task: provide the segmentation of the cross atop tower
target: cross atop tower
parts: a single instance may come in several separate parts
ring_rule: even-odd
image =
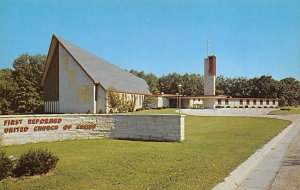
[[[210,45],[209,41],[207,41],[205,47],[206,45],[206,51],[208,57],[208,50],[211,45]]]

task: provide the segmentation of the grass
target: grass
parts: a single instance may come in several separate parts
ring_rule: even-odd
[[[7,154],[17,156],[26,151],[33,148],[44,148],[49,150],[60,158],[57,167],[53,175],[49,175],[37,177],[26,177],[16,180],[11,179],[0,182],[0,189],[116,189],[210,189],[220,182],[233,170],[264,144],[291,123],[289,121],[265,118],[227,117],[206,117],[186,116],[186,140],[181,143],[157,142],[144,142],[106,139],[69,141],[31,144],[5,147]],[[172,110],[159,110],[156,112],[172,112]]]
[[[174,108],[166,108],[164,109],[156,109],[142,110],[135,112],[131,113],[134,114],[179,114],[175,112],[177,110]]]
[[[276,110],[269,113],[270,114],[300,114],[300,107],[290,106],[289,107],[285,107],[281,108],[283,110]]]

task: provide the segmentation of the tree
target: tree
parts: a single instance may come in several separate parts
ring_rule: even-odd
[[[15,96],[15,91],[14,91],[16,83],[13,81],[12,74],[12,70],[10,69],[3,69],[1,70],[0,71],[0,110],[0,114],[11,114],[15,112],[12,109],[12,103]]]
[[[149,87],[149,91],[154,94],[155,94],[159,93],[158,86],[158,79],[153,73],[145,74],[144,71],[139,71],[141,72],[132,69],[128,72],[130,73],[145,80]]]
[[[180,77],[182,82],[181,81],[182,86],[183,94],[189,96],[194,96],[202,94],[204,94],[204,77],[198,74],[190,74],[186,73]]]
[[[157,98],[156,98],[153,96],[145,96],[144,101],[144,106],[147,107],[151,107],[151,105],[157,102]]]
[[[268,98],[277,98],[278,96],[277,91],[278,93],[278,82],[271,77],[273,76],[266,76],[264,75],[259,78],[255,78],[251,80],[252,86],[251,90],[248,91],[251,91],[251,97]]]
[[[23,54],[18,58],[14,61],[13,65],[14,69],[12,72],[12,76],[15,83],[16,84],[15,89],[14,101],[12,102],[12,106],[15,113],[34,113],[41,112],[44,101],[43,100],[43,91],[40,85],[43,73],[44,66],[46,59],[46,55],[37,55],[31,56],[27,54]]]
[[[108,105],[110,109],[111,108],[112,111],[109,112],[114,112],[119,111],[122,106],[123,108],[124,103],[117,90],[113,88],[111,88],[107,90]]]
[[[228,78],[225,78],[224,76],[220,75],[216,77],[216,95],[226,95],[231,94],[230,88],[231,90],[231,84],[230,80],[232,79]]]
[[[181,75],[180,75],[176,73],[170,73],[172,74],[164,75],[158,79],[158,87],[160,91],[160,92],[164,92],[166,94],[174,94],[178,93],[178,84],[181,84],[182,82]]]
[[[279,101],[280,105],[285,106],[297,105],[300,104],[300,82],[295,79],[291,77],[287,78],[285,78],[279,81],[279,88],[280,90],[278,91],[279,97],[280,98]]]

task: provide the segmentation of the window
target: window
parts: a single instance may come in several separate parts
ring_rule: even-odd
[[[273,104],[274,106],[276,102],[274,101],[276,100],[273,100]]]
[[[256,100],[253,100],[253,105],[256,105]]]
[[[229,105],[229,101],[227,100],[225,100],[225,105]]]
[[[95,89],[95,95],[94,93],[95,98],[94,98],[96,102],[97,100],[98,92],[97,91],[97,87],[93,89]]]
[[[246,100],[246,104],[249,105],[250,105],[250,100]]]
[[[218,105],[221,105],[221,99],[218,99]]]
[[[269,100],[266,100],[266,105],[269,105]]]
[[[243,105],[243,100],[240,100],[240,105]]]
[[[263,105],[263,100],[260,100],[260,105]]]

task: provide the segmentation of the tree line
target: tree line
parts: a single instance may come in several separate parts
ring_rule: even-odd
[[[290,77],[279,80],[272,79],[272,76],[267,76],[255,77],[250,79],[243,77],[237,77],[233,78],[220,75],[216,77],[216,95],[225,95],[230,97],[241,98],[279,98],[279,104],[282,106],[300,105],[300,81],[294,78]],[[197,96],[204,94],[204,76],[199,74],[191,73],[193,74],[186,73],[184,74],[172,73],[158,77],[152,73],[148,74],[143,71],[130,70],[129,72],[141,78],[145,79],[149,86],[151,93],[157,94],[158,93],[173,94],[178,93],[178,84],[182,84],[182,91],[184,95],[189,96]]]
[[[43,107],[44,103],[43,98],[43,90],[40,85],[42,78],[43,71],[46,60],[46,55],[35,55],[23,54],[13,61],[13,69],[0,69],[0,114],[16,114],[39,113],[43,113]],[[249,79],[242,77],[238,77],[234,78],[226,77],[219,75],[216,80],[216,91],[217,95],[224,95],[232,97],[280,98],[279,102],[281,106],[298,105],[300,104],[300,82],[294,78],[290,77],[279,80],[272,79],[272,76],[262,76]],[[204,95],[204,76],[196,73],[186,73],[184,74],[172,73],[158,77],[152,73],[146,73],[143,71],[130,70],[129,72],[143,79],[148,83],[151,93],[156,94],[161,93],[170,94],[174,94],[178,92],[178,84],[182,84],[182,91],[184,95],[189,96]]]

